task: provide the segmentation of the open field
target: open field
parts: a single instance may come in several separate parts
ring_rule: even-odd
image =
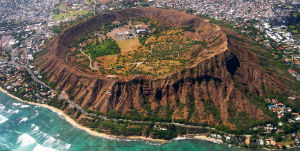
[[[121,49],[121,54],[122,54],[133,51],[133,50],[137,50],[140,45],[139,40],[138,42],[138,38],[134,38],[132,39],[126,39],[118,40],[116,41],[119,46]]]
[[[163,78],[184,68],[191,65],[197,60],[194,59],[203,55],[195,56],[193,54],[199,54],[199,52],[208,49],[206,42],[201,40],[203,39],[199,35],[199,29],[195,29],[194,27],[170,27],[160,24],[159,22],[140,19],[141,20],[134,20],[109,23],[103,26],[102,30],[105,34],[99,40],[99,36],[95,35],[94,36],[90,35],[84,39],[76,49],[81,49],[92,58],[93,66],[96,67],[93,72],[97,71],[100,75],[107,74],[126,76],[142,74],[158,78]],[[136,32],[135,28],[149,28],[150,32],[144,34],[140,34]],[[77,64],[83,64],[83,67],[86,67],[86,61],[78,58],[80,56],[75,56]]]
[[[80,15],[84,15],[88,13],[88,11],[86,10],[80,10],[76,11],[70,11],[63,13],[61,13],[54,15],[53,20],[61,20],[67,18],[72,18]]]

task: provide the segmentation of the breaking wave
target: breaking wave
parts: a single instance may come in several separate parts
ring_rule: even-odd
[[[44,146],[54,148],[60,150],[60,151],[67,150],[71,147],[71,144],[66,143],[58,139],[53,138],[55,137],[50,136],[47,134],[41,131],[40,132],[40,128],[34,124],[31,125],[31,126],[33,129],[32,133],[34,137],[39,139],[40,140],[44,140],[44,143],[43,141],[42,146]]]
[[[46,134],[42,135],[46,137],[46,140],[41,144],[36,141],[33,136],[25,133],[18,137],[16,144],[19,144],[18,148],[14,151],[24,151],[28,150],[37,151],[61,151],[68,150],[71,146],[71,144],[68,144],[62,141],[56,139]],[[37,127],[36,125],[35,127]],[[42,133],[41,131],[40,133]]]
[[[2,124],[8,120],[9,119],[1,115],[0,116],[0,124]]]
[[[20,108],[29,108],[31,106],[29,105],[21,105]]]
[[[25,117],[21,119],[18,124],[20,124],[20,123],[28,121],[28,119],[29,118]]]
[[[13,106],[16,106],[22,108],[29,108],[30,106],[30,105],[18,103],[12,103]]]
[[[58,151],[58,150],[51,148],[43,146],[39,144],[37,144],[35,148],[34,147],[33,151]]]
[[[2,104],[0,104],[0,112],[2,112],[5,108],[6,107]]]
[[[19,103],[12,103],[13,106],[21,106],[23,104]]]
[[[15,114],[19,113],[19,110],[13,110],[9,109],[9,111],[8,109],[6,113],[9,114]]]
[[[17,145],[18,143],[19,145],[16,151],[28,150],[32,150],[35,146],[36,144],[36,140],[32,137],[29,135],[25,133],[23,134],[22,135],[18,137],[17,141]]]

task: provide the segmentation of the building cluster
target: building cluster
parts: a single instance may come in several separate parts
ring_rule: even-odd
[[[58,25],[62,22],[71,21],[70,17],[59,20],[53,20],[54,10],[57,9],[63,13],[82,10],[97,11],[110,10],[114,8],[102,4],[97,7],[93,4],[86,1],[56,0],[42,0],[44,1],[32,0],[24,1],[18,0],[14,1],[6,0],[1,0],[0,5],[0,55],[9,52],[12,56],[12,60],[17,63],[28,67],[33,70],[34,68],[30,63],[34,58],[34,54],[40,51],[41,46],[48,40],[55,35],[51,29],[54,25]],[[153,7],[165,7],[189,10],[192,10],[199,14],[207,15],[213,18],[218,19],[239,22],[244,22],[250,20],[255,20],[260,21],[254,26],[264,33],[261,37],[261,41],[266,47],[275,48],[282,54],[283,60],[287,63],[300,66],[300,42],[294,39],[293,35],[288,32],[287,26],[283,25],[279,25],[275,26],[267,23],[274,20],[284,22],[286,17],[300,4],[298,0],[214,0],[210,1],[204,0],[147,0]],[[10,63],[0,61],[0,85],[5,89],[19,96],[24,99],[40,103],[44,103],[55,96],[54,92],[33,80],[26,70]],[[287,124],[300,122],[300,115],[293,112],[291,108],[287,106],[275,99],[266,99],[269,104],[268,106],[269,110],[277,114],[279,122],[275,124],[265,124],[251,128],[250,131],[261,131],[265,133],[270,133],[274,132],[281,133],[283,125]],[[236,144],[242,144],[246,142],[245,136],[241,136],[222,134],[209,134],[209,137],[226,142]],[[141,27],[134,30],[121,31],[114,34],[116,38],[127,39],[138,34],[146,34],[152,32],[147,28]],[[255,142],[259,146],[274,146],[277,144],[272,137],[265,138],[260,136]],[[300,82],[300,74],[291,68],[287,71]],[[295,144],[299,145],[299,136],[293,133],[288,135],[290,135]],[[159,125],[154,125],[153,129],[165,131],[168,129]],[[292,115],[286,122],[282,120],[288,113]],[[120,8],[125,8],[125,6],[112,3],[110,5]],[[43,78],[38,71],[33,71],[36,77]],[[56,7],[62,4],[66,5],[66,7]],[[111,90],[106,93],[110,94]],[[295,99],[291,96],[290,99]],[[139,3],[134,5],[140,5]]]
[[[13,1],[7,0],[1,0],[0,3],[0,21],[10,22],[14,21],[19,22],[36,22],[40,23],[45,21],[50,20],[53,12],[53,7],[54,9],[55,5],[59,3],[59,0],[41,0],[43,1],[35,0],[27,0],[29,1],[17,0]]]
[[[130,29],[128,30],[127,30],[123,32],[116,32],[115,35],[115,39],[114,37],[115,40],[126,39],[131,39],[137,37],[136,32],[134,30]]]
[[[288,107],[282,103],[275,99],[266,99],[266,101],[270,103],[268,106],[269,110],[271,110],[273,112],[277,113],[278,117],[278,119],[280,119],[287,113],[291,113],[292,115],[293,116],[289,119],[288,120],[289,123],[298,122],[300,122],[300,115],[297,113],[292,112],[292,111],[291,107]],[[294,99],[293,97],[289,97],[289,99]],[[277,124],[280,126],[283,124],[281,123]]]
[[[288,124],[295,123],[299,123],[300,121],[300,115],[297,113],[292,111],[291,107],[288,107],[276,99],[272,99],[266,98],[265,101],[269,103],[268,108],[271,111],[277,114],[279,121],[276,125],[272,124],[268,124],[257,126],[252,128],[251,127],[249,131],[263,132],[267,134],[274,132],[278,134],[282,133],[284,132],[283,127]],[[262,146],[272,146],[276,145],[276,142],[275,142],[273,137],[259,137],[253,142],[257,145]],[[283,137],[291,138],[292,143],[299,145],[299,142],[300,136],[296,136],[296,133],[292,133],[285,136]],[[285,115],[290,114],[292,116],[287,116],[287,119],[283,119]],[[294,97],[289,97],[288,99],[292,100],[296,99]]]
[[[246,143],[246,136],[242,135],[233,135],[221,133],[211,133],[207,136],[210,138],[214,139],[218,142],[225,142],[230,144],[241,145],[245,145]]]
[[[233,27],[237,29],[242,33],[246,33],[248,37],[250,37],[266,47],[270,51],[274,58],[275,59],[291,67],[288,70],[288,72],[299,81],[300,81],[300,77],[298,73],[293,69],[297,69],[296,68],[300,69],[300,42],[295,35],[291,34],[288,29],[289,28],[285,25],[273,25],[269,23],[263,22],[262,23],[258,22],[259,23],[247,23],[243,24],[239,23],[235,23]],[[253,29],[257,31],[259,32],[254,34],[253,34]]]
[[[55,97],[55,93],[54,93],[47,88],[31,79],[31,77],[27,72],[25,69],[19,67],[12,64],[8,64],[7,62],[0,61],[0,80],[1,78],[0,84],[3,88],[7,90],[24,99],[40,103],[44,103],[51,98]],[[41,77],[37,71],[35,71],[36,75]]]
[[[299,1],[295,0],[214,0],[210,1],[204,0],[147,0],[155,7],[164,7],[180,9],[187,10],[192,10],[198,13],[207,15],[212,18],[224,20],[237,21],[257,20],[262,21],[268,21],[273,20],[284,21],[285,17],[289,16],[290,12],[294,6],[299,6]]]
[[[147,34],[151,33],[151,30],[148,28],[146,28],[140,27],[136,29],[136,33],[139,34]]]
[[[59,4],[55,6],[53,12],[54,12],[50,19],[50,22],[47,23],[48,27],[52,27],[54,25],[58,25],[62,22],[66,22],[74,20],[80,15],[84,15],[88,13],[89,12],[94,12],[95,14],[95,5],[90,3],[86,1],[70,1],[66,0],[59,3]]]
[[[58,10],[63,13],[67,13],[71,14],[76,11],[81,10],[93,10],[94,6],[86,1],[76,1],[76,2],[69,0],[52,0],[36,1],[38,0],[20,1],[22,0],[12,1],[5,0],[0,2],[0,32],[1,50],[0,55],[6,53],[10,55],[16,62],[24,65],[30,63],[31,60],[33,60],[34,54],[40,51],[41,46],[43,46],[43,44],[56,34],[53,31],[52,26],[56,25],[57,26],[62,22],[66,21],[70,21],[70,18],[63,18],[60,20],[54,20],[54,10]],[[65,7],[59,7],[61,6],[67,6]]]
[[[156,124],[153,126],[153,130],[158,130],[165,131],[169,129],[165,126],[162,126],[158,124]]]
[[[249,131],[264,131],[266,133],[270,133],[274,130],[277,130],[277,127],[273,127],[275,126],[272,124],[267,124],[263,125],[257,126],[249,129],[251,130]]]
[[[266,34],[265,33],[265,38],[275,41],[276,45],[283,55],[283,59],[286,63],[293,64],[300,66],[300,42],[293,37],[293,36],[288,30],[287,26],[283,25],[279,26],[273,26],[268,23],[264,23],[262,24],[257,24],[256,27],[263,30]],[[271,45],[269,40],[265,40],[264,43],[267,46]]]
[[[199,0],[147,0],[154,7],[163,7],[180,9],[185,10],[191,10],[199,14],[206,15],[212,18],[219,20],[224,20],[233,22],[236,24],[243,24],[248,21],[252,22],[253,21],[252,25],[255,25],[256,28],[261,30],[264,34],[260,39],[267,48],[272,48],[279,49],[280,58],[277,54],[273,53],[274,56],[289,65],[296,65],[295,67],[300,68],[300,41],[294,36],[290,33],[286,25],[286,20],[290,15],[291,12],[299,10],[300,2],[296,0],[253,0],[249,1],[241,0],[215,0],[211,1]],[[300,80],[298,76],[296,76],[297,80]]]
[[[269,138],[259,137],[257,138],[256,138],[252,140],[251,139],[251,143],[252,145],[261,146],[267,146],[271,147],[271,146],[273,147],[277,145],[276,141],[272,138]]]
[[[294,70],[290,68],[289,70],[288,68],[288,72],[299,81],[300,81],[300,74],[298,73]]]

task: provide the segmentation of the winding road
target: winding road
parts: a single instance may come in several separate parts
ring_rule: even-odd
[[[90,68],[94,70],[97,70],[96,67],[93,67],[92,62],[92,61],[91,57],[82,51],[82,49],[80,49],[80,52],[86,56],[89,60]]]
[[[62,99],[68,102],[69,104],[70,105],[78,110],[79,110],[84,114],[91,117],[98,118],[105,120],[111,120],[109,121],[120,122],[118,121],[133,123],[142,124],[153,123],[151,122],[153,121],[144,121],[132,120],[126,119],[108,118],[105,116],[100,115],[98,116],[95,114],[86,112],[85,110],[75,103],[68,98],[57,91],[53,89],[42,81],[37,78],[29,67],[19,64],[13,61],[10,61],[6,63],[13,65],[26,69],[27,71],[31,76],[33,80],[42,85],[45,87],[46,87],[56,94],[57,94],[58,98]],[[189,125],[179,123],[171,122],[153,122],[154,124],[159,124],[170,125],[172,124],[179,127],[192,128],[203,128],[216,131],[217,132],[229,135],[233,135],[231,134],[217,130],[214,128],[201,126]],[[0,61],[4,61],[2,60],[0,59]]]

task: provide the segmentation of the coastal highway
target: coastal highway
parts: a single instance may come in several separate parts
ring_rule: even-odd
[[[58,98],[62,99],[66,101],[72,106],[78,110],[79,110],[84,114],[91,117],[98,118],[105,120],[111,120],[109,121],[120,122],[118,121],[141,124],[152,123],[152,122],[153,121],[142,121],[125,119],[107,118],[106,116],[98,115],[98,116],[95,114],[86,112],[85,110],[76,104],[68,98],[61,94],[57,91],[53,89],[47,85],[42,81],[37,78],[29,67],[19,64],[13,61],[10,61],[6,63],[13,65],[26,69],[27,71],[31,76],[33,80],[42,85],[45,87],[46,87],[56,94],[57,94]],[[231,134],[227,133],[217,130],[214,128],[201,126],[189,125],[179,123],[171,122],[153,122],[154,124],[161,124],[168,125],[172,124],[179,127],[192,128],[203,128],[213,130],[218,132],[221,133],[230,135]],[[4,61],[2,60],[0,59],[0,61]]]
[[[78,110],[80,110],[82,114],[83,113],[89,115],[89,113],[88,113],[83,109],[72,101],[63,95],[58,92],[47,85],[42,81],[37,78],[33,73],[31,69],[28,67],[17,63],[13,61],[11,61],[7,63],[10,64],[26,69],[27,71],[31,76],[33,80],[40,84],[49,89],[56,94],[57,94],[58,98],[65,100],[72,106]]]

